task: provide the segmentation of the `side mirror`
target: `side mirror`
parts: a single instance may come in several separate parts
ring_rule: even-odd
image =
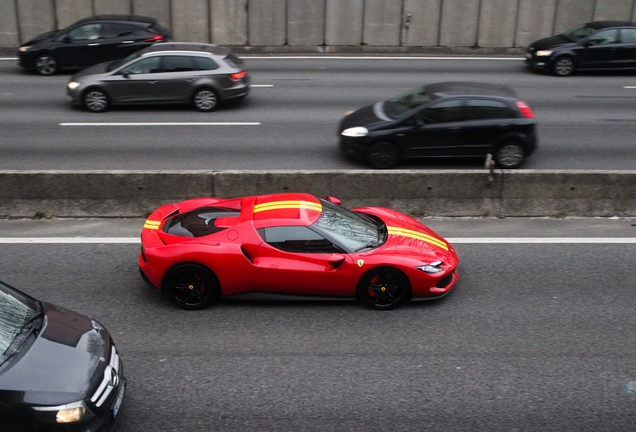
[[[334,268],[336,268],[340,266],[345,260],[345,256],[344,256],[340,254],[333,254],[329,257],[328,262],[328,264]]]
[[[337,205],[341,205],[341,200],[333,196],[326,196],[325,199],[330,202]]]
[[[69,35],[65,35],[62,39],[62,42],[67,43],[71,43],[72,41],[71,37]]]

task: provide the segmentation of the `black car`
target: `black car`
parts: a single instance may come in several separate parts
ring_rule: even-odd
[[[526,62],[531,70],[550,72],[562,77],[569,76],[577,70],[624,69],[636,69],[636,23],[627,21],[595,21],[578,26],[560,34],[535,41],[526,49]]]
[[[346,114],[339,125],[340,147],[345,156],[366,161],[374,168],[386,169],[396,166],[400,160],[407,159],[460,157],[467,158],[485,158],[487,154],[492,154],[495,161],[501,168],[513,168],[519,166],[525,158],[531,154],[537,145],[536,126],[537,121],[531,108],[524,102],[516,97],[513,91],[506,86],[486,83],[464,82],[444,82],[423,86],[391,99],[366,106]]]
[[[153,18],[134,15],[99,15],[83,19],[62,30],[48,32],[36,37],[19,47],[19,65],[30,70],[35,70],[42,75],[54,75],[60,70],[78,70],[94,64],[123,58],[138,50],[159,42],[163,42],[170,39],[170,32]]]
[[[126,382],[123,373],[123,365],[110,335],[100,323],[87,317],[51,304],[39,301],[18,290],[0,282],[0,432],[14,432],[29,431],[104,432],[113,430],[123,401]]]

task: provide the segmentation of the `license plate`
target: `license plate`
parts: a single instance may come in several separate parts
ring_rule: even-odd
[[[125,388],[125,384],[121,383],[118,393],[117,398],[112,408],[113,419],[114,418],[116,418],[118,414],[120,408],[123,401],[124,394]]]

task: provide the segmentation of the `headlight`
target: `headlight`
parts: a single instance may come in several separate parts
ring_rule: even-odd
[[[553,53],[552,52],[551,50],[541,50],[536,52],[536,56],[541,56],[539,57],[545,56],[549,56]]]
[[[344,115],[344,116],[348,116],[355,112],[355,110],[351,110],[347,111]]]
[[[416,267],[418,269],[426,273],[432,274],[435,273],[442,272],[443,270],[444,269],[440,268],[442,261],[436,261],[429,264],[424,265]]]
[[[362,127],[354,127],[352,128],[348,128],[341,132],[341,135],[345,136],[354,137],[363,137],[368,135],[368,131],[366,128]]]
[[[67,84],[67,87],[72,90],[75,89],[80,86],[80,83],[72,81]]]
[[[94,415],[82,400],[80,401],[64,405],[49,407],[34,407],[34,410],[38,412],[44,420],[53,423],[72,423],[88,419],[94,416]]]
[[[25,52],[32,48],[32,46],[23,46],[19,47],[19,52]]]

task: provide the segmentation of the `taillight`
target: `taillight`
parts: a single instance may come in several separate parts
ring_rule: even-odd
[[[246,71],[240,71],[242,72],[234,73],[230,74],[230,78],[235,81],[238,81],[245,77],[247,73]]]
[[[143,41],[146,42],[158,42],[163,40],[163,36],[159,35],[156,35],[152,37],[145,40]]]
[[[523,117],[528,118],[535,118],[535,116],[533,110],[524,102],[520,100],[519,100],[515,103]]]

